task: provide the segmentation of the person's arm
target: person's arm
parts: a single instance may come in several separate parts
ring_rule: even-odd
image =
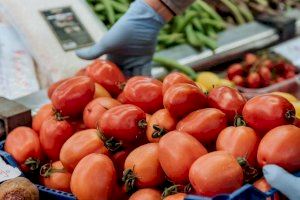
[[[196,0],[161,0],[161,2],[162,2],[173,11],[176,15],[180,15],[183,11],[185,11],[187,7],[188,7]]]

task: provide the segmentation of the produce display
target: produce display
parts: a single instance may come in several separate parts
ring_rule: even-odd
[[[300,170],[300,137],[299,100],[291,95],[281,92],[260,95],[248,100],[235,88],[222,85],[220,79],[210,72],[202,72],[193,77],[198,80],[194,82],[191,77],[179,72],[171,72],[161,81],[150,77],[138,76],[126,79],[116,65],[106,60],[96,60],[74,76],[54,84],[49,88],[48,93],[51,103],[43,106],[33,118],[32,128],[26,127],[18,127],[8,134],[3,150],[11,154],[27,177],[49,188],[72,193],[78,200],[142,200],[146,198],[150,200],[183,200],[186,195],[195,194],[210,197],[224,193],[231,193],[247,183],[252,184],[261,191],[267,192],[270,188],[262,176],[261,168],[267,164],[277,164],[292,173]]]
[[[231,65],[227,70],[227,76],[229,80],[230,80],[238,86],[249,88],[261,88],[284,81],[284,80],[292,78],[296,76],[297,72],[296,67],[283,58],[279,57],[279,56],[267,53],[263,53],[262,55],[257,55],[249,53],[244,56],[244,60],[240,63],[236,63]]]

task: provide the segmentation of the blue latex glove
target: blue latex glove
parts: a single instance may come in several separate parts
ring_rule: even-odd
[[[300,178],[292,175],[282,168],[276,165],[267,165],[263,167],[263,170],[264,176],[269,184],[274,188],[278,190],[283,194],[289,198],[291,200],[300,200]]]
[[[161,28],[162,28],[165,23],[164,19],[151,7],[142,0],[137,0],[131,4],[131,5],[127,12],[120,19],[97,44],[89,48],[79,50],[75,53],[81,58],[89,60],[98,58],[104,54],[108,54],[108,59],[117,64],[128,77],[136,75],[151,75],[151,63],[153,55],[155,51],[157,41],[157,37]]]

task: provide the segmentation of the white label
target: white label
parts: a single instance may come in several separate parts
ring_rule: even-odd
[[[21,175],[21,171],[17,168],[15,168],[5,163],[3,159],[0,156],[0,182],[1,182],[15,178]]]

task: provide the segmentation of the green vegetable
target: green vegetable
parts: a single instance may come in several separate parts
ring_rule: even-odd
[[[239,10],[236,5],[229,0],[221,0],[221,2],[227,6],[232,12],[232,13],[235,17],[235,18],[239,24],[244,24],[245,22],[245,21]]]
[[[102,0],[104,6],[107,14],[108,19],[111,24],[114,24],[116,20],[115,17],[114,8],[113,10],[112,1],[110,0]]]

